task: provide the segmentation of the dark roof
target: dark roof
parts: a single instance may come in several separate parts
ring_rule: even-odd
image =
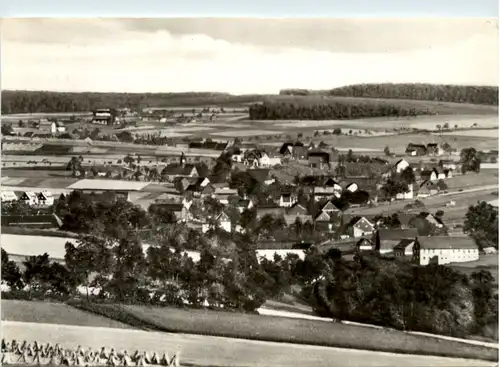
[[[468,237],[432,236],[426,237],[419,237],[418,240],[420,248],[427,249],[477,249],[477,246],[475,242],[472,238]]]
[[[316,151],[310,151],[307,153],[308,157],[315,157],[313,156],[320,157],[330,157],[330,154],[327,152],[319,150],[314,150]]]
[[[403,250],[409,245],[416,240],[414,239],[403,239],[392,249],[397,250]]]
[[[377,230],[381,241],[399,241],[403,239],[414,238],[418,237],[418,231],[416,228],[404,229],[381,229],[383,228]]]
[[[301,184],[307,186],[332,186],[336,183],[337,183],[333,177],[334,176],[319,176],[309,175],[301,178]]]

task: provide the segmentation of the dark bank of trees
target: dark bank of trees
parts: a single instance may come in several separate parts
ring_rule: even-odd
[[[498,87],[488,86],[474,86],[452,85],[430,84],[418,84],[404,83],[396,84],[386,83],[384,84],[361,84],[346,86],[329,90],[318,90],[318,91],[302,89],[288,89],[280,91],[280,95],[294,95],[298,96],[317,95],[331,96],[354,97],[377,98],[400,99],[420,100],[446,102],[492,105],[498,105]]]
[[[212,105],[228,105],[240,103],[257,102],[264,97],[257,95],[249,95],[235,96],[224,93],[202,92],[170,93],[96,93],[88,92],[74,93],[39,91],[7,91],[2,92],[1,110],[3,114],[24,113],[84,112],[99,108],[125,108],[138,109],[148,107],[191,106]]]
[[[279,120],[286,119],[309,120],[352,119],[374,117],[406,117],[422,115],[434,115],[434,111],[424,106],[412,106],[384,101],[364,99],[323,99],[319,97],[281,97],[279,98],[266,100],[261,104],[252,105],[249,110],[250,119],[257,120]]]

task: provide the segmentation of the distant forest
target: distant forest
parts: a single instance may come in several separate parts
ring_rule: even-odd
[[[325,98],[316,97],[281,97],[271,98],[265,101],[261,104],[254,104],[249,108],[250,119],[255,120],[281,120],[285,119],[298,120],[311,120],[350,119],[374,117],[405,117],[423,115],[433,115],[437,113],[434,110],[424,105],[413,105],[410,103],[391,103],[391,101],[362,98]]]
[[[462,103],[493,105],[498,105],[498,87],[482,86],[439,85],[427,84],[363,84],[347,86],[330,90],[285,89],[280,91],[280,95],[284,95],[305,96],[309,95],[332,96],[355,97],[401,99],[419,100]]]
[[[203,106],[209,105],[230,106],[261,101],[266,96],[260,95],[246,95],[236,96],[224,93],[200,92],[174,93],[95,93],[88,92],[78,93],[51,92],[45,91],[2,91],[1,109],[3,114],[25,113],[83,112],[90,111],[97,108],[130,108],[135,110],[147,107]]]

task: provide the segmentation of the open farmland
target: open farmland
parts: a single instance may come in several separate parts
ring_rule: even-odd
[[[231,138],[240,137],[254,136],[265,135],[273,135],[282,134],[282,131],[262,130],[232,130],[230,131],[222,131],[211,133],[211,135],[216,135],[220,136],[233,137]]]
[[[181,365],[204,367],[235,367],[262,366],[285,367],[296,365],[307,367],[343,367],[348,365],[359,366],[419,366],[493,366],[494,362],[428,356],[402,355],[386,353],[302,345],[265,342],[193,335],[162,333],[120,329],[83,327],[62,325],[6,322],[2,326],[3,336],[8,339],[27,340],[41,340],[45,342],[58,343],[64,347],[89,346],[97,349],[103,346],[132,352],[138,349],[170,354],[180,352]]]

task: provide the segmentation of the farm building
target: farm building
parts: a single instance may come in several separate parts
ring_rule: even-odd
[[[413,260],[414,252],[414,247],[417,240],[418,239],[412,238],[408,238],[410,239],[403,239],[393,248],[394,256],[398,259]]]
[[[308,149],[309,148],[305,147],[303,143],[299,142],[286,142],[280,147],[279,152],[281,155],[285,156],[289,156],[296,159],[304,159],[307,157]]]
[[[414,248],[414,261],[420,265],[427,265],[432,259],[437,258],[438,264],[445,264],[459,262],[467,262],[479,260],[479,250],[473,239],[469,237],[430,236],[432,237],[419,237],[415,243]]]
[[[109,193],[114,193],[118,197],[122,197],[130,201],[130,193],[141,191],[150,183],[144,182],[125,181],[117,180],[105,180],[83,179],[69,186],[68,189],[75,191],[79,191],[85,194],[103,195]]]

